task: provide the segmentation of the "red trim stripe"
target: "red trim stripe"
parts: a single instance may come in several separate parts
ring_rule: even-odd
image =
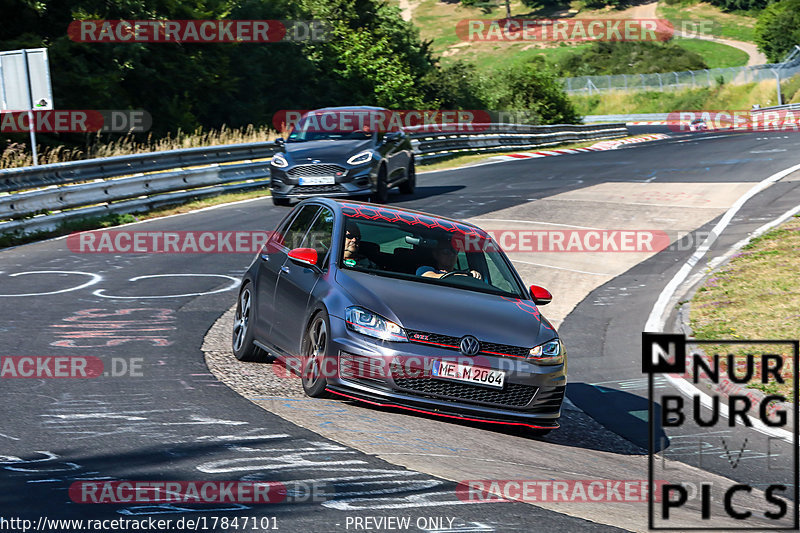
[[[516,426],[523,426],[535,429],[557,429],[559,426],[539,426],[518,422],[508,422],[496,421],[438,413],[431,411],[423,410],[395,404],[381,403],[376,402],[360,398],[339,392],[329,389],[325,389],[328,392],[373,405],[383,407],[390,407],[402,409],[424,414],[428,414],[440,417],[451,418],[462,420]]]

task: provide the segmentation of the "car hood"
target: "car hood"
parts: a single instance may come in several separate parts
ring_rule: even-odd
[[[336,272],[336,282],[347,291],[354,303],[398,323],[406,329],[459,337],[470,334],[483,341],[527,347],[532,347],[558,336],[555,329],[540,313],[532,301],[494,295],[426,283],[379,276],[351,270]]]
[[[325,140],[298,142],[286,142],[284,149],[294,163],[305,163],[315,159],[322,161],[330,161],[343,162],[350,156],[373,147],[371,139],[365,139],[361,140]]]

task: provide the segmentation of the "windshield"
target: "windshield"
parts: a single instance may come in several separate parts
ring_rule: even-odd
[[[467,235],[463,232],[429,228],[419,224],[379,221],[347,216],[345,224],[345,235],[339,262],[340,268],[364,271],[374,274],[448,286],[523,299],[523,292],[506,258],[486,233]]]
[[[289,142],[299,142],[321,140],[363,140],[371,138],[374,133],[367,122],[354,120],[345,120],[342,113],[325,113],[321,114],[311,113],[303,118],[292,130],[287,140]]]

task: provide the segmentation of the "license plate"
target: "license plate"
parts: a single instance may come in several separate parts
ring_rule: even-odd
[[[335,176],[314,176],[310,177],[299,177],[299,185],[330,185],[335,184]]]
[[[453,380],[496,388],[503,388],[505,377],[505,372],[482,367],[451,362],[443,361],[434,361],[431,370],[432,376],[441,379]]]

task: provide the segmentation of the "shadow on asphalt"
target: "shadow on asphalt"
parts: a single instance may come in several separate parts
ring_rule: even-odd
[[[604,427],[645,450],[649,449],[648,426],[648,415],[649,403],[648,399],[632,394],[614,389],[579,382],[567,384],[567,396],[574,404]],[[656,402],[653,406],[655,424],[654,433],[657,437],[655,451],[662,451],[661,443],[668,441],[661,425],[661,405]]]

